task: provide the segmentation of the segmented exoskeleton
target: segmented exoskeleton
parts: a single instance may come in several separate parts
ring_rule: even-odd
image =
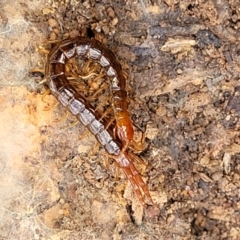
[[[116,161],[131,183],[136,194],[143,205],[146,203],[151,204],[153,203],[148,189],[142,178],[133,164],[131,160],[131,157],[127,151],[128,144],[132,141],[134,132],[128,109],[128,105],[126,87],[126,81],[120,65],[112,51],[108,49],[97,40],[83,37],[77,37],[73,39],[64,40],[57,44],[50,52],[48,56],[45,72],[49,88],[51,92],[63,106],[67,108],[96,138],[101,145],[105,148],[108,154]],[[77,56],[80,57],[86,57],[98,62],[105,70],[106,74],[110,79],[110,86],[111,100],[114,111],[114,115],[116,123],[114,134],[109,131],[102,120],[100,115],[87,100],[68,80],[65,68],[67,61]]]

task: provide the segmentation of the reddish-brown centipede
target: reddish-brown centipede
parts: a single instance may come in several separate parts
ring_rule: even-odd
[[[77,37],[73,39],[64,40],[56,45],[50,52],[48,56],[45,72],[49,87],[51,92],[64,107],[65,107],[95,136],[98,141],[118,164],[125,174],[131,183],[136,194],[143,205],[147,204],[153,204],[149,191],[145,183],[133,164],[130,155],[126,150],[129,143],[133,138],[133,129],[128,110],[127,93],[125,89],[126,87],[126,82],[121,67],[112,51],[108,49],[96,40],[83,37]],[[105,70],[106,74],[110,79],[110,89],[112,97],[112,103],[116,122],[115,133],[116,137],[114,139],[111,133],[106,128],[103,122],[100,115],[87,100],[67,79],[65,66],[68,61],[76,56],[81,57],[86,57],[98,62]]]

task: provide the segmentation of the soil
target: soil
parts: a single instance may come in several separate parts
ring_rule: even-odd
[[[0,83],[0,169],[1,173],[0,190],[0,239],[127,239],[240,239],[240,106],[240,66],[240,2],[231,0],[187,1],[170,0],[134,1],[122,0],[118,1],[98,0],[76,1],[72,0],[60,1],[44,0],[40,1],[2,0],[0,4],[0,56],[1,60]],[[103,148],[92,151],[95,144],[94,136],[89,135],[82,139],[78,137],[84,135],[84,128],[81,124],[73,125],[74,117],[69,117],[61,121],[54,121],[63,117],[66,111],[62,106],[53,107],[56,101],[52,95],[43,95],[42,74],[38,77],[28,74],[35,69],[43,69],[46,61],[39,51],[39,46],[49,46],[49,42],[87,34],[89,30],[114,52],[128,76],[129,94],[130,101],[129,108],[135,128],[136,138],[141,138],[143,131],[146,137],[144,150],[136,153],[145,163],[134,162],[146,182],[156,206],[143,208],[134,194],[130,185],[123,175],[116,176],[113,162],[107,168],[105,162],[107,157]]]

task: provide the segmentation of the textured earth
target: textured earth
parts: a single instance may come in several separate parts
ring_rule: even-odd
[[[114,1],[103,0],[69,1],[25,1],[1,0],[0,5],[0,56],[1,60],[0,81],[0,180],[0,239],[112,239],[116,240],[145,239],[240,239],[240,106],[240,31],[240,1],[222,0],[210,0],[182,1],[174,0],[130,1],[126,0]],[[129,108],[135,128],[136,140],[141,139],[142,133],[146,135],[144,149],[136,154],[144,161],[134,163],[146,182],[156,206],[144,209],[139,203],[130,185],[123,175],[116,176],[115,166],[112,162],[106,167],[106,153],[101,147],[94,151],[95,139],[90,135],[81,139],[85,131],[81,124],[74,125],[75,118],[70,116],[61,120],[67,111],[59,105],[54,108],[56,101],[53,96],[45,94],[43,85],[38,83],[42,80],[42,75],[31,75],[32,69],[43,69],[46,61],[44,55],[39,49],[55,41],[86,34],[87,30],[91,30],[108,47],[114,52],[128,75],[128,84],[130,101]]]

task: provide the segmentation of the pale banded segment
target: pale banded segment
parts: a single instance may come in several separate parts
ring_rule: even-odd
[[[84,111],[85,107],[84,103],[83,103],[80,101],[76,99],[73,99],[69,105],[68,108],[70,112],[74,115],[76,115],[83,111]]]
[[[99,122],[98,120],[95,120],[89,125],[88,129],[89,127],[90,132],[94,135],[98,134],[97,133],[102,131],[103,129],[104,131],[104,125]]]
[[[118,81],[117,77],[114,77],[112,80],[112,87],[115,88],[119,88],[119,79]]]
[[[106,145],[104,146],[106,150],[109,154],[116,155],[118,155],[120,153],[120,149],[118,145],[112,140],[110,142],[106,143]]]
[[[59,102],[64,106],[65,106],[69,105],[71,100],[73,97],[74,96],[72,92],[65,88],[61,88],[63,89],[60,89],[58,97]]]
[[[106,67],[110,65],[110,63],[108,59],[106,57],[102,56],[101,57],[99,61],[99,62],[102,67]]]
[[[87,109],[84,109],[84,111],[79,113],[77,116],[77,118],[81,121],[84,126],[86,126],[91,123],[91,122],[95,120],[95,118],[94,114]]]
[[[76,53],[79,55],[85,55],[89,49],[90,47],[90,45],[80,45],[76,47]]]
[[[54,80],[50,80],[49,83],[49,88],[54,96],[58,96],[59,93]]]
[[[66,62],[66,58],[64,54],[63,53],[61,54],[60,55],[57,60],[58,63],[65,64]]]
[[[113,139],[112,138],[109,133],[105,130],[103,130],[103,131],[95,135],[97,139],[100,143],[101,144],[104,146],[107,145],[105,144],[109,142]]]
[[[101,51],[99,49],[91,48],[90,48],[88,53],[88,57],[92,59],[99,59],[101,55]]]
[[[110,66],[108,70],[107,71],[107,75],[110,76],[115,76],[116,74],[115,69],[114,71],[113,67]]]
[[[71,49],[67,51],[62,50],[64,51],[63,52],[67,59],[69,59],[73,57],[74,57],[76,48],[75,44],[74,47]]]

